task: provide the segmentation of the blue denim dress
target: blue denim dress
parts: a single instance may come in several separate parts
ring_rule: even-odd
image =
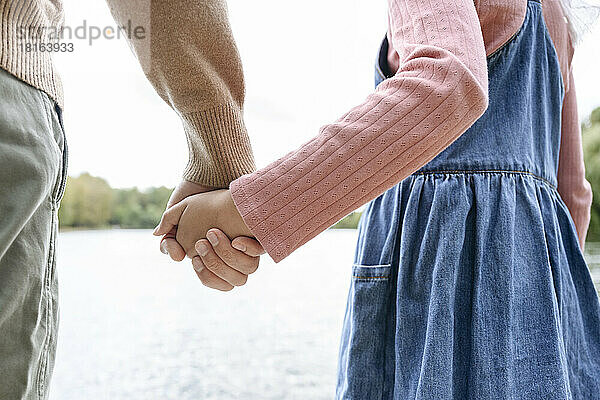
[[[466,132],[428,164],[368,204],[360,222],[359,235],[340,347],[336,398],[363,400],[396,399],[444,400],[449,399],[553,399],[600,400],[600,303],[578,242],[575,225],[557,190],[562,101],[564,92],[557,55],[543,19],[541,3],[529,0],[524,25],[503,47],[488,57],[490,106],[484,115]],[[382,62],[378,63],[376,84],[385,79]],[[385,40],[379,59],[385,62]]]

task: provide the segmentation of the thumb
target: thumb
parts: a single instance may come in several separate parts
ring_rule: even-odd
[[[153,235],[158,236],[166,235],[168,233],[179,224],[181,216],[187,207],[187,202],[183,201],[178,203],[164,212],[158,225],[154,230]]]
[[[253,257],[257,257],[261,255],[265,254],[265,250],[261,245],[256,239],[242,236],[235,238],[232,242],[232,247],[244,253],[249,256]]]

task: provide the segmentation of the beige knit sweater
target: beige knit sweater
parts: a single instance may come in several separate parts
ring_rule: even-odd
[[[225,0],[108,0],[111,11],[120,26],[126,26],[130,20],[133,25],[144,27],[144,39],[129,40],[133,50],[140,61],[147,77],[161,97],[180,115],[188,141],[190,157],[184,173],[185,179],[213,187],[227,187],[232,180],[255,169],[251,147],[243,120],[244,82],[241,64],[228,21]],[[50,32],[63,24],[63,11],[61,0],[0,0],[0,67],[33,86],[49,94],[62,107],[64,103],[61,82],[52,62],[51,51],[25,50],[25,45],[51,41],[50,35],[29,35],[41,27]]]

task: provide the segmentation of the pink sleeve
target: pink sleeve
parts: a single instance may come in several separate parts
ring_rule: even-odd
[[[565,95],[563,104],[561,138],[558,173],[558,190],[564,202],[568,208],[575,224],[579,239],[581,249],[584,249],[585,240],[590,221],[590,213],[592,201],[592,191],[590,183],[585,178],[585,168],[583,156],[582,142],[576,100],[575,84],[571,73],[569,77],[569,88]]]
[[[486,111],[488,99],[487,65],[484,44],[478,17],[472,0],[389,0],[391,43],[400,56],[400,66],[395,76],[386,80],[361,104],[351,110],[334,123],[322,127],[318,135],[304,145],[264,168],[235,180],[230,187],[235,204],[245,222],[271,257],[277,262],[355,209],[375,198],[426,164],[467,130]]]

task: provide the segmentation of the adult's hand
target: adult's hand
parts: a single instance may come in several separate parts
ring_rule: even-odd
[[[167,210],[187,197],[196,194],[211,191],[216,189],[210,187],[201,185],[190,181],[182,180],[177,186],[172,193],[167,204]],[[162,253],[167,254],[175,261],[181,261],[185,258],[186,254],[182,246],[176,241],[176,233],[177,227],[175,226],[166,234],[162,237],[160,244],[160,249]]]

